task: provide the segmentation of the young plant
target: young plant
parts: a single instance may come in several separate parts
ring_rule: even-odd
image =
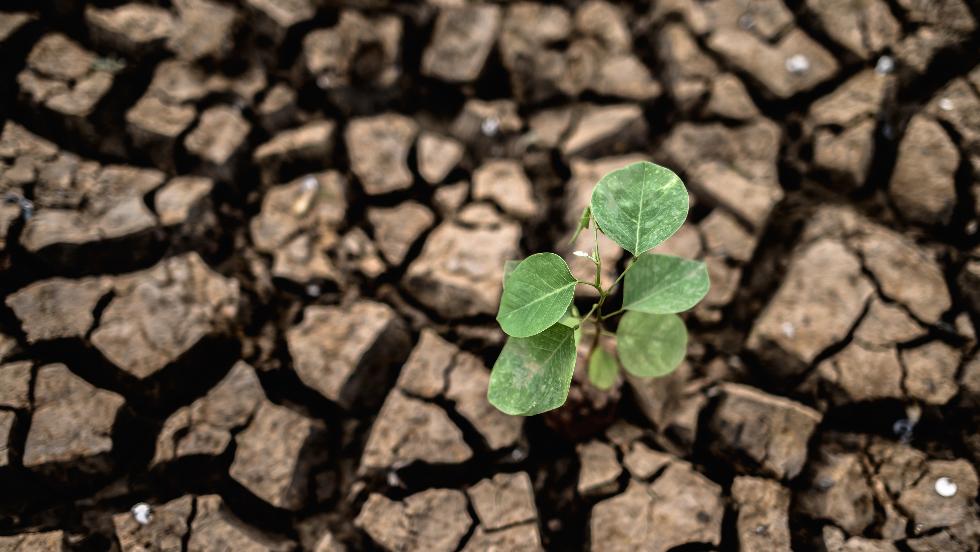
[[[584,210],[572,241],[584,230],[592,228],[596,243],[591,253],[575,252],[591,260],[596,271],[592,281],[576,280],[563,258],[553,253],[537,253],[519,262],[509,261],[505,267],[503,291],[496,321],[509,337],[492,370],[487,400],[506,414],[529,416],[557,408],[565,403],[574,372],[583,325],[592,324],[587,361],[589,381],[604,390],[614,385],[619,369],[616,357],[599,346],[600,335],[607,334],[604,323],[622,313],[615,335],[619,360],[628,373],[641,377],[660,377],[673,371],[683,361],[687,346],[687,329],[677,313],[693,308],[709,291],[709,277],[703,262],[648,252],[674,234],[686,220],[689,205],[687,190],[678,176],[668,169],[649,162],[638,162],[605,175],[594,188],[589,206]],[[612,284],[605,288],[601,280],[602,261],[597,243],[600,231],[632,255],[623,272]],[[572,302],[578,285],[594,287],[599,296],[584,316],[580,316]],[[623,284],[622,307],[610,313],[603,308],[619,284]]]

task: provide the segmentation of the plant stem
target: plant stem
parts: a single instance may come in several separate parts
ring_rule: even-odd
[[[632,257],[631,259],[623,271],[617,278],[606,292],[611,294],[613,290],[622,280],[630,269],[635,263],[637,257]]]
[[[609,318],[617,315],[624,312],[626,310],[622,308],[619,309],[611,313],[604,315],[603,318]]]

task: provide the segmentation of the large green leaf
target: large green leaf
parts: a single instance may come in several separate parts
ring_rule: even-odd
[[[663,376],[673,371],[684,360],[687,346],[687,331],[683,321],[675,314],[651,314],[629,310],[621,319],[617,332],[617,341],[620,359],[625,369],[633,375],[644,377]]]
[[[635,256],[642,254],[667,239],[678,230],[686,218],[688,211],[688,194],[679,177],[667,168],[648,162],[638,162],[607,174],[596,185],[591,198],[591,216],[598,224],[600,229],[615,242]]]
[[[497,320],[506,334],[515,337],[527,337],[540,333],[560,320],[573,300],[576,281],[564,259],[553,253],[538,253],[523,260],[505,279]]]
[[[709,289],[709,277],[705,263],[673,256],[647,253],[639,256],[626,274],[623,292],[623,309],[656,314],[665,314],[681,312],[691,308],[704,298]]]
[[[602,390],[606,390],[610,388],[615,384],[618,373],[618,365],[615,357],[600,346],[594,350],[589,361],[588,372],[589,378],[593,385]]]
[[[577,332],[562,324],[555,324],[539,334],[525,338],[509,338],[494,365],[491,373],[487,397],[490,403],[503,412],[512,415],[530,416],[560,407],[567,398],[575,366],[578,341]]]

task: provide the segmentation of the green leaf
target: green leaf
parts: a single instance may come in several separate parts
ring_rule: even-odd
[[[593,352],[589,361],[588,372],[588,376],[593,385],[602,390],[607,390],[615,384],[618,373],[618,365],[614,356],[601,347],[597,347]]]
[[[487,397],[490,403],[503,412],[512,415],[530,416],[560,407],[567,398],[575,366],[578,341],[577,332],[562,324],[555,324],[541,333],[527,338],[509,338],[494,365],[491,373]]]
[[[615,242],[635,256],[642,254],[667,239],[679,229],[686,218],[689,206],[687,191],[679,177],[667,168],[648,162],[638,162],[608,174],[600,180],[593,191],[591,202],[591,214],[601,230]]]
[[[617,332],[617,340],[619,355],[625,369],[633,375],[644,377],[663,376],[673,371],[684,359],[687,347],[687,331],[683,321],[676,314],[651,314],[629,310],[621,319]]]
[[[527,337],[540,333],[560,320],[573,300],[575,287],[577,282],[563,258],[553,253],[538,253],[523,260],[505,279],[497,320],[506,334],[515,337]]]
[[[576,241],[583,230],[588,228],[590,223],[591,217],[591,211],[590,206],[586,206],[583,211],[578,225],[572,237],[568,243],[572,244]]]
[[[623,303],[624,309],[655,314],[665,314],[681,312],[689,309],[696,305],[708,292],[710,284],[706,266],[703,262],[685,259],[673,256],[647,253],[638,257],[625,276]]]

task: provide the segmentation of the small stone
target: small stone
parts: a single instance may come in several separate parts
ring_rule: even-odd
[[[25,533],[8,536],[0,536],[0,551],[7,552],[62,552],[70,550],[65,543],[65,537],[63,531],[54,531],[35,533]]]
[[[110,362],[137,379],[148,378],[174,362],[204,339],[225,334],[238,311],[239,290],[237,281],[223,277],[210,269],[196,253],[192,253],[166,259],[151,269],[116,278],[115,295],[104,311],[98,326],[91,334],[91,342]]]
[[[957,484],[947,477],[941,477],[936,479],[934,487],[936,491],[940,496],[948,498],[955,496],[958,489]]]
[[[842,351],[818,364],[817,370],[822,380],[840,389],[842,396],[834,397],[838,403],[857,402],[891,398],[900,399],[904,397],[902,386],[903,370],[898,354],[893,348],[879,349],[870,348],[855,339]]]
[[[824,547],[827,551],[840,552],[899,552],[899,549],[890,542],[882,540],[869,539],[861,537],[853,537],[847,538],[844,532],[837,528],[827,524],[823,529],[823,539]]]
[[[514,101],[506,99],[487,101],[472,98],[465,103],[462,111],[458,114],[451,127],[451,133],[458,139],[466,143],[481,142],[486,142],[487,138],[483,132],[483,127],[487,119],[496,119],[496,137],[512,135],[523,129],[524,123],[519,114],[517,105]]]
[[[741,121],[747,121],[759,115],[759,111],[746,90],[745,85],[734,75],[730,73],[722,73],[712,79],[711,83],[709,100],[705,110],[708,114]]]
[[[153,514],[151,507],[147,503],[139,502],[131,508],[131,515],[136,522],[141,525],[147,525],[152,520]]]
[[[669,465],[663,474],[648,486],[632,480],[624,493],[600,502],[593,508],[590,526],[592,549],[627,550],[642,550],[654,552],[664,552],[677,546],[692,543],[702,543],[716,547],[720,543],[722,518],[724,510],[720,486],[693,470],[688,464],[677,462]]]
[[[775,481],[754,477],[740,476],[735,478],[731,491],[738,511],[737,527],[740,550],[748,552],[791,551],[791,543],[789,520],[790,492]]]
[[[894,47],[901,37],[901,26],[892,13],[887,3],[881,0],[868,1],[859,6],[844,0],[806,0],[807,7],[814,12],[821,27],[832,39],[866,61],[877,53],[889,47]],[[888,56],[882,56],[879,60],[886,58],[892,59]]]
[[[584,110],[561,145],[561,152],[567,157],[594,157],[598,155],[627,152],[634,144],[641,142],[646,133],[647,128],[640,106],[633,104],[620,104],[607,106],[588,106]]]
[[[468,181],[460,181],[450,184],[445,184],[441,185],[433,192],[432,201],[437,211],[441,214],[443,218],[453,218],[463,205],[468,197],[470,187]]]
[[[396,389],[390,392],[373,425],[362,455],[360,469],[362,473],[401,467],[416,461],[432,464],[458,464],[472,458],[472,450],[466,445],[461,431],[450,419],[444,410],[433,404],[408,397],[401,391]]]
[[[686,446],[692,446],[698,434],[699,424],[699,412],[705,405],[707,400],[697,387],[688,384],[693,379],[691,363],[683,362],[672,374],[659,378],[638,378],[627,374],[626,382],[632,390],[641,413],[649,420],[660,434],[670,436]]]
[[[879,226],[869,226],[855,244],[863,256],[863,264],[873,275],[885,297],[904,304],[915,317],[927,323],[935,324],[943,313],[951,307],[951,300],[941,268],[935,259],[906,236]]]
[[[238,15],[234,8],[223,3],[206,0],[174,0],[173,4],[177,11],[178,17],[175,28],[168,42],[168,48],[174,52],[179,59],[191,61],[206,58],[223,59],[234,47],[233,33]]]
[[[880,57],[876,63],[875,67],[875,71],[879,74],[886,75],[890,74],[894,71],[895,67],[894,59],[890,56],[885,55]]]
[[[975,312],[980,313],[980,260],[971,260],[965,263],[957,277],[957,282],[966,299],[970,308]]]
[[[525,523],[518,525],[494,531],[488,531],[479,525],[461,552],[508,551],[512,550],[529,551],[544,551],[537,523]]]
[[[99,301],[111,290],[111,282],[108,278],[93,277],[74,280],[55,278],[36,282],[9,295],[5,301],[20,321],[29,343],[68,338],[83,338],[95,323],[94,310]]]
[[[314,4],[311,0],[290,0],[286,1],[260,0],[246,0],[245,4],[256,17],[256,28],[261,32],[267,35],[278,45],[284,39],[291,28],[314,17],[316,11]]]
[[[303,58],[307,72],[316,77],[317,87],[335,92],[332,96],[346,103],[348,94],[358,95],[393,86],[401,74],[402,20],[394,14],[368,18],[358,11],[345,9],[341,13],[336,26],[312,31],[303,38]]]
[[[889,186],[889,194],[902,216],[911,222],[934,225],[944,225],[949,223],[956,203],[955,174],[960,161],[958,149],[938,122],[922,115],[916,115],[910,122],[898,150],[898,156]]]
[[[65,264],[74,264],[71,253],[81,246],[116,239],[129,239],[136,243],[152,228],[156,226],[156,219],[146,206],[144,197],[164,183],[164,175],[159,171],[119,165],[100,166],[94,163],[84,163],[71,178],[70,183],[64,186],[55,181],[40,181],[34,191],[39,212],[26,222],[20,241],[28,251]],[[74,198],[69,204],[64,201],[65,196]]]
[[[670,464],[675,458],[671,455],[651,449],[641,442],[635,442],[630,445],[627,453],[625,454],[623,464],[634,478],[642,480],[648,480],[664,467]]]
[[[263,199],[260,214],[250,222],[251,237],[259,251],[274,253],[297,234],[306,233],[317,235],[326,235],[340,225],[346,214],[347,206],[347,181],[336,171],[326,171],[305,176],[271,189]]]
[[[0,410],[0,469],[4,468],[10,465],[14,462],[14,453],[12,449],[13,444],[12,441],[15,423],[16,423],[16,415],[13,411]],[[2,537],[0,537],[0,543],[2,543]]]
[[[229,475],[247,489],[272,506],[289,510],[300,510],[305,503],[311,467],[322,453],[318,448],[323,446],[317,441],[324,428],[318,422],[284,407],[263,401],[247,428],[236,436],[236,448],[234,460],[229,469]]]
[[[521,417],[507,416],[492,406],[485,398],[491,375],[481,359],[469,353],[459,352],[456,356],[448,378],[448,387],[444,396],[453,402],[456,412],[467,420],[483,438],[488,448],[492,450],[499,450],[516,445],[521,436],[523,421]]]
[[[829,171],[840,178],[846,189],[856,189],[864,185],[871,164],[874,151],[875,120],[867,119],[837,134],[830,130],[821,128],[816,131],[814,141],[814,165]]]
[[[84,474],[105,474],[112,466],[111,453],[113,449],[112,433],[116,418],[125,401],[119,394],[97,388],[72,373],[62,364],[50,364],[39,368],[34,386],[34,409],[24,451],[23,463],[28,469],[46,471],[68,468],[75,469]]]
[[[597,441],[591,441],[584,444],[580,444],[576,448],[581,466],[577,488],[579,494],[583,496],[592,496],[608,494],[617,489],[617,481],[622,471],[614,448],[607,444]]]
[[[701,50],[687,26],[680,23],[668,23],[663,27],[658,40],[660,58],[668,69],[663,76],[668,90],[675,100],[683,110],[690,110],[700,103],[709,89],[710,81],[718,75],[719,69],[715,61]]]
[[[138,56],[151,54],[161,46],[172,32],[174,23],[171,13],[165,9],[133,2],[109,9],[100,9],[93,6],[86,6],[85,18],[93,39],[96,43],[114,50],[119,50],[130,56]]]
[[[435,310],[440,316],[450,319],[464,318],[482,314],[493,315],[497,310],[501,289],[504,261],[519,257],[518,243],[521,233],[519,225],[502,219],[494,213],[490,213],[487,217],[482,217],[479,225],[464,225],[462,221],[446,221],[435,228],[428,236],[421,253],[409,266],[404,281],[407,290],[421,303]]]
[[[723,207],[755,229],[762,229],[771,211],[784,195],[778,179],[776,160],[782,131],[771,121],[764,119],[732,128],[719,123],[703,124],[681,123],[675,126],[664,144],[664,150],[680,169],[689,173],[689,184],[698,197]]]
[[[205,495],[197,498],[195,511],[191,525],[191,531],[186,547],[187,552],[213,552],[217,542],[228,550],[248,552],[286,552],[295,550],[296,544],[280,537],[264,533],[255,528],[248,526],[234,515],[219,495]]]
[[[128,513],[122,513],[112,516],[113,526],[122,552],[160,551],[179,550],[182,546],[182,540],[188,535],[194,504],[194,496],[187,495],[155,507],[144,502],[136,503]]]
[[[401,369],[397,383],[398,387],[410,395],[428,399],[434,399],[444,393],[448,386],[447,376],[459,351],[456,347],[442,338],[430,328],[424,328],[421,332],[419,340]]]
[[[770,358],[773,369],[799,373],[829,346],[844,340],[863,310],[865,303],[873,292],[873,286],[863,277],[861,261],[839,242],[823,239],[798,250],[780,287],[768,305],[757,319],[747,343],[750,350]],[[791,323],[795,329],[790,337],[782,330],[785,322]]]
[[[190,456],[219,456],[224,453],[231,441],[233,432],[243,429],[252,418],[257,408],[265,399],[265,395],[254,369],[247,363],[239,360],[231,369],[226,376],[205,395],[189,405],[179,409],[168,417],[157,437],[155,453],[150,466],[155,466]]]
[[[807,459],[807,442],[822,418],[817,411],[791,400],[767,394],[750,387],[738,384],[722,384],[721,398],[710,425],[715,435],[714,448],[720,454],[733,453],[748,460],[766,472],[778,478],[793,479],[802,469]]]
[[[3,43],[15,35],[29,23],[36,20],[37,16],[33,14],[21,12],[5,12],[0,15],[0,43]]]
[[[288,330],[286,338],[294,369],[302,382],[330,400],[345,408],[350,408],[360,401],[369,400],[368,393],[376,390],[391,368],[407,356],[409,344],[404,324],[395,312],[387,305],[370,301],[361,300],[343,308],[331,306],[310,306],[305,309],[302,323]]]
[[[264,97],[255,110],[263,128],[271,133],[283,129],[295,120],[297,108],[297,95],[295,90],[284,83],[278,83],[266,92]]]
[[[810,60],[804,55],[800,54],[796,54],[786,59],[785,64],[784,64],[787,71],[793,74],[805,74],[810,68]]]
[[[30,388],[32,373],[32,361],[18,361],[0,365],[0,407],[15,409],[26,409],[30,407]]]
[[[899,306],[893,303],[888,303],[874,297],[869,305],[867,311],[855,331],[853,339],[870,348],[889,348],[894,345],[910,341],[924,334],[924,329]]]
[[[816,519],[828,519],[851,534],[861,534],[874,518],[874,501],[872,491],[867,481],[860,457],[856,454],[836,452],[828,449],[821,449],[817,458],[808,467],[807,479],[810,483],[810,487],[797,494],[797,505],[802,512]]]
[[[699,228],[705,240],[707,249],[711,254],[720,255],[744,263],[750,260],[754,252],[758,240],[750,233],[732,216],[720,209],[714,209],[706,218],[701,221]]]
[[[478,77],[496,40],[501,20],[501,10],[499,6],[491,4],[467,4],[457,7],[441,9],[436,20],[432,38],[422,55],[421,71],[423,75],[457,83],[473,81]]]
[[[461,491],[446,489],[430,489],[407,497],[404,501],[392,501],[379,494],[371,494],[354,522],[385,550],[411,552],[451,552],[456,550],[462,538],[473,524],[467,510],[466,496]]]
[[[802,30],[795,28],[786,33],[776,44],[770,44],[758,38],[750,32],[735,28],[720,30],[711,34],[707,41],[708,47],[736,67],[748,73],[758,81],[773,95],[779,98],[787,98],[813,87],[832,78],[840,69],[835,57],[806,35]],[[783,64],[785,71],[773,71],[772,67]]]
[[[518,161],[498,159],[487,161],[475,170],[473,176],[473,197],[477,200],[491,200],[498,204],[504,211],[518,219],[525,220],[539,214],[540,208],[534,195],[532,185]]]
[[[210,174],[218,178],[231,178],[231,165],[235,157],[242,152],[251,126],[238,110],[228,106],[214,106],[203,112],[197,126],[186,137],[184,143],[189,152],[204,161]]]
[[[479,519],[481,527],[489,531],[493,531],[514,525],[536,521],[538,516],[530,477],[524,471],[513,474],[497,474],[491,479],[485,479],[466,490]]]
[[[166,226],[173,226],[191,223],[200,222],[210,208],[208,200],[214,187],[214,181],[205,177],[183,176],[171,179],[154,195],[154,208],[162,224]]]
[[[420,135],[417,145],[417,164],[420,175],[430,184],[436,184],[442,182],[459,163],[463,157],[464,151],[463,145],[451,138],[426,131]]]
[[[904,385],[910,397],[922,400],[929,404],[943,405],[956,395],[958,391],[956,376],[962,357],[957,350],[939,341],[933,341],[915,348],[901,350],[900,356],[906,371]]]
[[[279,181],[281,167],[295,165],[325,167],[333,149],[336,124],[328,120],[312,121],[299,127],[282,131],[266,142],[258,146],[253,153],[253,161],[262,167],[263,179],[269,183]]]
[[[193,106],[171,104],[154,95],[147,93],[125,114],[128,131],[135,145],[150,154],[151,158],[163,165],[172,164],[177,138],[183,134],[196,119],[197,113]]]
[[[400,266],[405,259],[410,249],[422,234],[426,232],[435,222],[435,217],[429,209],[421,204],[413,201],[408,201],[391,208],[369,208],[366,216],[373,227],[375,239],[381,252],[389,263],[393,266]]]
[[[410,188],[414,180],[407,164],[408,155],[418,130],[418,125],[413,119],[393,113],[351,120],[345,132],[345,138],[352,169],[369,195],[377,195]]]
[[[925,473],[916,483],[904,489],[899,496],[898,505],[909,514],[917,535],[939,527],[950,527],[975,517],[973,507],[978,491],[978,480],[976,471],[969,461],[961,459],[951,461],[935,460],[927,462]],[[949,481],[940,483],[943,478]]]

